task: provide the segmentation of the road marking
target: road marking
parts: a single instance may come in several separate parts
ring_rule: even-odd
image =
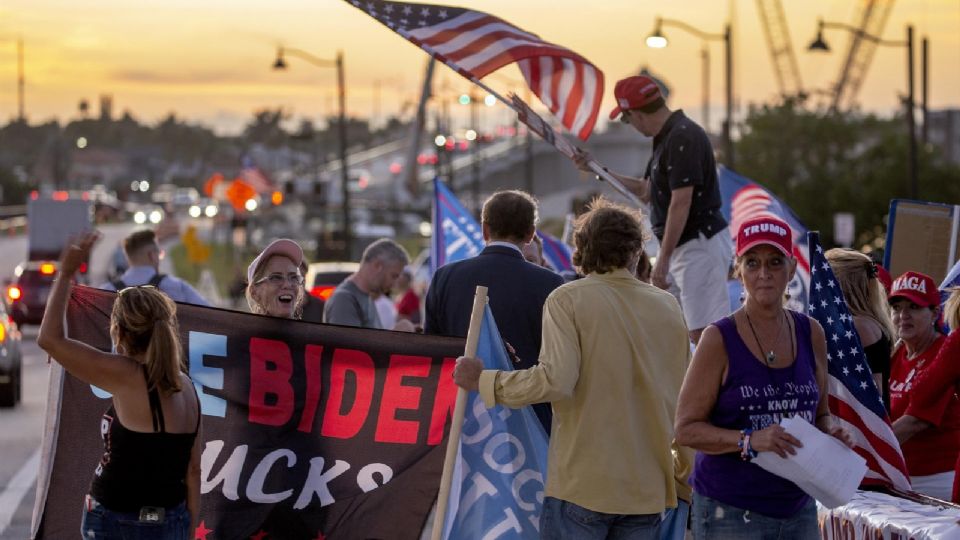
[[[42,449],[38,448],[16,474],[0,494],[0,535],[4,532],[10,524],[14,514],[20,505],[24,497],[33,485],[37,477]]]

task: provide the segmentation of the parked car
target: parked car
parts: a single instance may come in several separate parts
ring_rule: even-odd
[[[13,407],[21,400],[22,388],[22,360],[20,344],[21,336],[17,326],[7,312],[5,302],[0,301],[0,407]]]
[[[359,268],[359,263],[353,262],[321,262],[309,264],[305,278],[305,287],[307,292],[325,302],[332,294],[335,288],[346,278],[356,272]]]

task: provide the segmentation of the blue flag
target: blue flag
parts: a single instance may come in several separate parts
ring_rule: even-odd
[[[540,238],[543,244],[543,256],[545,260],[555,272],[559,273],[566,272],[573,272],[574,270],[572,263],[572,252],[570,247],[555,237],[547,233],[538,230],[536,233]]]
[[[491,538],[538,539],[547,460],[548,436],[531,408],[511,409],[501,406],[487,409],[478,393],[471,392],[468,398],[457,461],[454,470],[443,537],[447,539],[474,539]],[[513,369],[506,352],[491,311],[488,305],[484,314],[476,357],[483,359],[485,368],[509,371]]]
[[[942,294],[945,293],[948,288],[960,286],[960,260],[958,260],[948,273],[940,285],[939,288]]]
[[[433,231],[430,262],[431,275],[444,264],[468,258],[480,253],[484,246],[481,226],[444,183],[437,178],[434,181],[434,198],[432,218]]]

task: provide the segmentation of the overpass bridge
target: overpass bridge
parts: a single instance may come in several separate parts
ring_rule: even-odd
[[[369,182],[364,190],[351,190],[351,206],[419,212],[429,212],[433,178],[439,174],[468,208],[479,208],[475,197],[478,193],[481,201],[498,189],[527,189],[532,186],[532,192],[541,202],[541,217],[546,218],[562,217],[569,212],[573,199],[591,193],[601,193],[615,200],[624,200],[615,190],[576,169],[570,161],[546,142],[534,137],[528,157],[526,137],[519,136],[504,138],[478,146],[475,150],[450,154],[450,165],[420,165],[417,173],[418,193],[412,194],[403,186],[404,174],[390,172],[390,166],[400,163],[403,167],[408,149],[404,140],[394,141],[374,148],[351,154],[348,158],[352,176],[362,170]],[[612,124],[606,131],[594,134],[588,142],[579,145],[588,150],[603,164],[616,171],[636,175],[641,175],[651,152],[651,142],[629,127]],[[340,207],[340,161],[333,161],[323,170],[320,177],[325,184],[326,208]],[[532,185],[528,187],[527,173],[528,159],[532,161]],[[420,152],[431,153],[435,151],[432,144],[424,144]]]

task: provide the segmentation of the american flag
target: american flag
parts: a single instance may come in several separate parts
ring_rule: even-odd
[[[838,283],[824,255],[817,232],[808,232],[808,240],[811,269],[811,289],[809,295],[808,314],[819,322],[825,332],[827,344],[829,408],[831,413],[851,435],[855,443],[854,450],[866,460],[869,467],[862,484],[887,485],[903,491],[910,490],[909,478],[899,444],[892,430],[880,393],[876,387],[851,316]]]
[[[602,72],[583,57],[566,48],[552,44],[499,18],[479,11],[447,6],[371,0],[347,0],[354,5],[467,78],[475,82],[508,64],[517,63],[529,87],[564,126],[585,141],[596,123],[604,89]]]

